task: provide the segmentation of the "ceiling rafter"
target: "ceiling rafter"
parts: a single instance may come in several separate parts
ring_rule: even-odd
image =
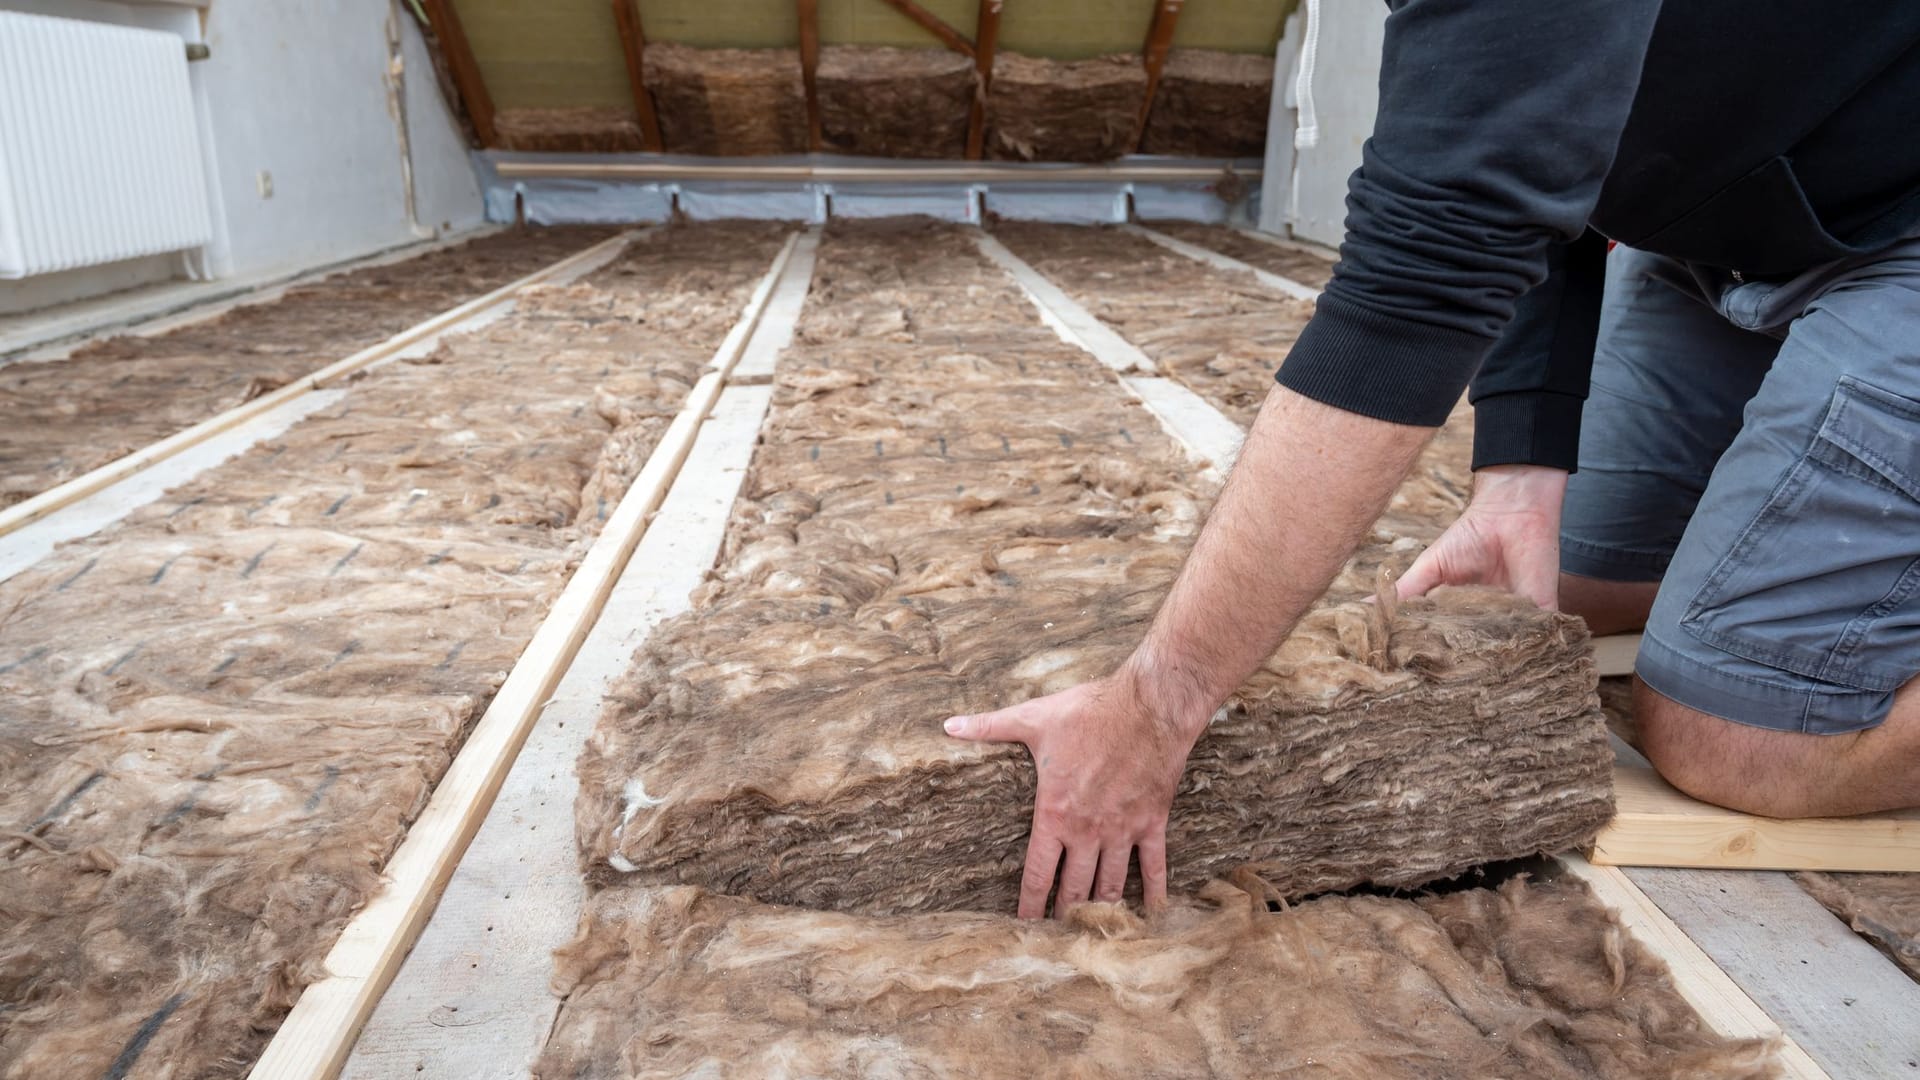
[[[423,0],[424,10],[452,73],[454,82],[483,148],[491,148],[498,145],[494,106],[471,47],[451,0]]]
[[[1146,87],[1129,149],[1137,154],[1144,137],[1147,121],[1155,99],[1182,5],[1182,0],[1158,0],[1143,49],[1143,61],[1147,77]]]
[[[652,152],[660,152],[663,146],[660,128],[651,98],[644,84],[643,56],[645,40],[636,0],[611,0],[611,5],[621,44],[635,110],[641,130],[643,149]]]
[[[978,160],[983,156],[987,98],[992,77],[1001,15],[1004,0],[979,0],[976,31],[973,47],[976,76],[974,87],[974,98],[970,108],[965,155],[968,160]]]

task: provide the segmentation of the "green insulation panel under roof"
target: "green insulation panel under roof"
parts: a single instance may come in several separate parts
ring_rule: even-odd
[[[495,105],[500,109],[629,106],[632,100],[609,0],[453,0]],[[1002,15],[1000,49],[1062,60],[1141,51],[1152,16],[1155,0],[1006,0]],[[774,48],[798,45],[797,5],[791,0],[638,0],[645,39],[701,47]],[[1271,55],[1295,0],[1186,0],[1175,28],[1174,47]],[[937,39],[882,0],[818,0],[818,19],[822,44],[938,46]],[[920,0],[920,5],[970,39],[975,31],[977,0]]]

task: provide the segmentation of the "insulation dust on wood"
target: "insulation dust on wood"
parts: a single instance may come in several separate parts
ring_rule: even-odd
[[[1168,56],[1140,146],[1143,153],[1176,156],[1246,158],[1264,154],[1274,66],[1271,56],[1191,49],[1173,49]]]
[[[277,301],[239,306],[217,317],[151,337],[124,334],[86,345],[64,359],[0,366],[0,507],[12,505],[332,363],[474,297],[504,285],[608,236],[606,229],[564,228],[506,231],[395,263],[344,272],[291,288]]]
[[[1920,874],[1888,874],[1804,872],[1793,875],[1803,888],[1912,975],[1920,980]]]
[[[242,1075],[354,910],[372,893],[385,860],[675,411],[783,241],[784,227],[733,223],[660,229],[578,284],[532,287],[505,319],[443,341],[432,355],[369,371],[333,404],[290,430],[0,586],[0,902],[0,1077]]]
[[[1766,1044],[1711,1035],[1677,994],[1662,965],[1576,883],[1481,888],[1411,900],[1332,896],[1273,913],[1261,880],[1243,874],[1148,922],[1115,905],[1083,905],[1065,925],[968,914],[879,918],[766,906],[693,888],[611,888],[591,900],[579,937],[559,954],[556,989],[568,997],[535,1074],[542,1079],[712,1076],[908,1076],[932,1078],[1333,1076],[1379,1078],[1759,1078],[1772,1075]]]
[[[1146,87],[1146,75],[1138,55],[1117,55],[1077,61],[1050,60],[1003,51],[996,56],[987,101],[986,151],[994,159],[1027,161],[1094,162],[1112,160],[1130,152]]]
[[[953,741],[938,726],[946,715],[985,711],[1106,673],[1137,643],[1212,493],[1146,411],[1103,368],[1050,334],[1014,286],[956,229],[832,231],[796,345],[784,356],[769,432],[737,507],[722,566],[690,614],[661,626],[608,706],[581,766],[580,845],[594,880],[691,883],[772,902],[857,911],[1012,910],[1032,795],[1033,773],[1025,748]],[[1223,711],[1192,757],[1169,830],[1173,881],[1188,889],[1247,860],[1263,862],[1288,896],[1378,882],[1410,886],[1493,860],[1560,849],[1587,839],[1611,814],[1610,763],[1581,625],[1493,592],[1460,591],[1393,612],[1366,603],[1375,563],[1411,557],[1391,540],[1376,544],[1297,634]]]
[[[1330,260],[1309,252],[1292,249],[1249,237],[1234,228],[1193,222],[1155,221],[1147,223],[1153,230],[1223,254],[1255,267],[1315,288],[1323,288],[1330,279],[1334,263]]]
[[[957,159],[964,156],[969,110],[974,97],[975,73],[971,59],[948,49],[909,49],[885,47],[829,46],[822,49],[816,73],[817,98],[826,149],[845,154],[892,158]]]
[[[645,86],[653,97],[665,151],[676,153],[743,156],[806,152],[808,144],[806,105],[799,53],[790,49],[703,49],[671,44],[650,45],[645,52]]]
[[[1005,221],[995,226],[994,235],[1103,321],[1146,353],[1168,377],[1178,380],[1242,425],[1249,425],[1273,385],[1277,369],[1313,312],[1313,303],[1278,294],[1245,273],[1218,269],[1121,230]],[[1432,542],[1465,507],[1471,492],[1472,409],[1463,396],[1395,495],[1373,536],[1408,558]]]
[[[643,135],[638,121],[630,109],[596,106],[576,106],[556,108],[520,108],[503,110],[495,114],[494,127],[500,149],[516,151],[589,153],[634,152],[645,149]]]

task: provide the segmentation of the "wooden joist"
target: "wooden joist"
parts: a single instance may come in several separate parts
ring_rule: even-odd
[[[1625,676],[1633,673],[1641,638],[1640,633],[1625,633],[1596,637],[1593,642],[1596,666],[1600,677]]]
[[[1920,810],[1846,818],[1775,819],[1741,813],[1695,800],[1673,788],[1647,766],[1623,762],[1614,770],[1618,814],[1597,838],[1590,857],[1596,865],[1789,870],[1920,872]]]
[[[1139,225],[1128,223],[1121,228],[1185,257],[1228,271],[1251,274],[1263,286],[1294,298],[1312,301],[1317,299],[1321,290],[1251,265],[1227,255],[1196,245]]]
[[[1574,854],[1558,860],[1569,874],[1585,882],[1603,904],[1614,910],[1630,934],[1667,964],[1676,988],[1699,1015],[1708,1028],[1723,1037],[1739,1039],[1754,1038],[1775,1041],[1781,1074],[1794,1080],[1824,1080],[1829,1075],[1626,875],[1614,867],[1596,866]]]
[[[1134,152],[1138,152],[1146,130],[1147,121],[1157,92],[1182,5],[1182,0],[1158,0],[1143,49],[1143,60],[1147,81],[1129,148]]]
[[[948,24],[913,0],[882,0],[888,5],[907,17],[926,30],[949,48],[969,58],[975,57],[974,46]]]
[[[571,843],[528,844],[529,836],[570,836],[577,790],[574,766],[595,725],[607,689],[627,671],[635,651],[660,622],[686,611],[720,551],[735,494],[744,479],[772,396],[773,360],[791,341],[812,275],[817,229],[802,237],[750,334],[744,320],[715,357],[739,356],[727,385],[590,635],[541,715],[427,927],[355,1045],[344,1075],[365,1080],[403,1075],[422,1067],[432,1076],[525,1076],[561,1002],[550,992],[551,953],[574,935],[587,893]],[[443,1018],[454,1013],[485,1021],[472,1027],[447,1025]]]
[[[89,472],[0,511],[0,537],[120,481],[312,391],[322,389],[396,356],[403,350],[487,312],[508,305],[520,289],[589,267],[601,265],[615,257],[635,234],[628,233],[610,239],[406,329],[384,341]]]
[[[799,23],[800,50],[809,150],[819,152],[824,144],[821,116],[817,91],[817,70],[819,59],[818,0],[797,0]]]
[[[642,135],[643,148],[650,152],[659,152],[663,146],[660,128],[650,95],[644,85],[643,53],[645,41],[636,0],[611,0],[611,7],[622,46],[632,99]]]
[[[422,0],[424,9],[452,73],[458,91],[484,148],[490,148],[499,145],[495,125],[495,107],[454,6],[453,0]]]
[[[979,0],[976,31],[973,48],[976,74],[973,103],[970,109],[965,153],[968,160],[978,160],[983,156],[987,98],[991,83],[1002,9],[1004,0]]]
[[[800,240],[792,236],[750,299],[740,321],[717,350],[711,369],[702,376],[606,523],[385,868],[386,884],[347,926],[324,961],[326,975],[305,990],[250,1075],[255,1078],[326,1078],[338,1074],[361,1028],[402,963],[500,789],[522,744],[588,635],[692,447]]]

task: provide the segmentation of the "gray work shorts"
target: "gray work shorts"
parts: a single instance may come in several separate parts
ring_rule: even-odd
[[[1611,254],[1591,395],[1584,412],[1579,471],[1570,479],[1562,533],[1563,570],[1608,581],[1660,582],[1635,669],[1653,689],[1687,707],[1746,725],[1825,735],[1868,729],[1885,719],[1896,690],[1920,672],[1920,237],[1866,256],[1837,261],[1782,282],[1745,282],[1732,274],[1620,247]]]

